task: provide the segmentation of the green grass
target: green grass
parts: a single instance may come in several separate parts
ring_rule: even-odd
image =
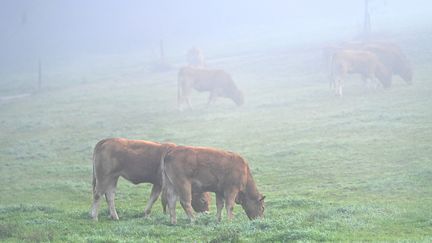
[[[47,82],[43,91],[30,96],[0,104],[0,242],[44,242],[48,241],[89,242],[229,242],[344,241],[432,241],[432,86],[431,55],[416,50],[432,40],[430,33],[423,35],[420,44],[409,38],[407,53],[415,64],[415,84],[409,87],[396,77],[392,90],[364,91],[358,79],[354,78],[347,82],[344,99],[337,98],[329,90],[325,74],[319,70],[319,50],[297,50],[283,49],[208,61],[210,65],[224,68],[229,71],[246,94],[246,105],[240,108],[222,99],[209,109],[205,108],[206,95],[195,93],[192,99],[195,110],[182,112],[176,111],[176,70],[165,73],[151,73],[139,68],[122,69],[85,82],[54,80]],[[201,146],[212,146],[238,152],[248,160],[259,189],[266,197],[266,218],[250,222],[239,205],[235,207],[235,219],[229,223],[224,216],[222,223],[215,221],[215,205],[211,205],[211,215],[199,215],[196,224],[190,225],[182,208],[177,209],[179,221],[177,226],[170,225],[168,216],[163,214],[160,203],[155,204],[150,218],[141,217],[151,187],[147,184],[134,186],[121,178],[115,201],[121,221],[115,222],[108,219],[106,203],[102,203],[99,223],[91,221],[88,215],[91,202],[91,162],[93,146],[101,139],[108,137],[122,137]],[[2,88],[0,94],[16,94],[20,91],[13,86]]]

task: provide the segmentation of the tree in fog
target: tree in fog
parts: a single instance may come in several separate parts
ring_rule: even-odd
[[[369,0],[364,0],[364,20],[363,31],[363,35],[364,39],[367,39],[369,37],[371,30],[371,25],[369,9]]]

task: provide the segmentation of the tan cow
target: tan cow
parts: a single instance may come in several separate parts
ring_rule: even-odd
[[[331,65],[332,56],[338,51],[347,50],[368,51],[373,52],[392,74],[400,76],[407,84],[412,84],[413,74],[412,67],[408,59],[400,47],[396,44],[391,42],[385,41],[371,41],[367,42],[351,41],[349,42],[345,42],[338,45],[332,45],[326,46],[323,50],[323,56],[327,63]],[[388,86],[389,88],[391,85],[391,80]]]
[[[256,186],[247,162],[238,154],[211,148],[183,146],[178,146],[168,152],[164,159],[163,165],[163,177],[164,187],[167,192],[168,207],[171,218],[171,223],[176,225],[176,214],[175,210],[177,198],[179,201],[192,223],[194,220],[191,204],[191,191],[198,192],[215,192],[216,196],[217,216],[219,222],[221,219],[221,212],[225,202],[227,213],[229,219],[233,219],[233,212],[234,202],[241,204],[250,220],[263,216],[264,208],[264,196],[260,194]]]
[[[339,50],[334,53],[332,57],[331,72],[332,81],[337,95],[342,96],[343,83],[346,78],[348,74],[357,73],[355,74],[360,74],[364,82],[367,83],[370,81],[375,82],[377,78],[385,88],[390,87],[391,83],[391,73],[383,63],[379,59],[374,53],[368,51],[358,50]]]
[[[196,47],[192,47],[187,53],[187,61],[189,65],[189,66],[196,67],[206,67],[206,64],[203,53],[201,49]]]
[[[412,68],[410,63],[407,58],[402,51],[400,47],[393,43],[389,42],[371,42],[365,44],[362,48],[366,50],[370,51],[376,54],[380,60],[392,73],[392,74],[400,76],[407,84],[412,84],[413,74]]]
[[[214,69],[190,67],[182,67],[178,74],[178,108],[181,110],[183,104],[185,101],[191,110],[190,96],[193,88],[194,89],[200,92],[210,92],[208,101],[208,105],[214,103],[217,97],[224,97],[229,98],[235,102],[239,106],[244,103],[244,98],[243,94],[236,85],[229,74],[222,70]]]
[[[145,183],[149,183],[153,184],[150,198],[145,208],[144,213],[146,216],[150,213],[152,206],[157,199],[162,189],[161,159],[168,150],[174,148],[175,144],[163,144],[141,140],[131,140],[120,138],[110,138],[102,140],[96,144],[93,156],[93,202],[91,212],[91,217],[96,221],[98,217],[98,210],[101,198],[104,194],[109,207],[109,212],[112,219],[118,220],[118,215],[115,208],[114,200],[117,182],[120,176],[134,184]],[[208,200],[203,195],[197,194],[196,204],[198,209],[197,212],[208,211]]]

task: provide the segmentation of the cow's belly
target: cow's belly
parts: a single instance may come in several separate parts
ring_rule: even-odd
[[[207,80],[196,80],[193,85],[194,89],[200,92],[204,92],[212,90],[211,89],[211,87],[209,87],[209,84]]]
[[[208,183],[197,180],[192,180],[192,191],[195,192],[218,192],[216,183]]]
[[[155,183],[155,178],[154,174],[153,176],[146,175],[145,173],[140,173],[128,171],[127,174],[124,170],[120,175],[127,180],[133,183],[133,184],[148,183]]]

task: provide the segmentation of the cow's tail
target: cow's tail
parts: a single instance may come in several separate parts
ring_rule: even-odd
[[[172,187],[173,183],[171,179],[166,171],[165,165],[165,161],[166,155],[167,155],[177,146],[173,144],[163,144],[164,149],[161,157],[161,161],[162,181],[162,195],[161,199],[164,212],[166,212],[167,201],[168,191],[167,192],[168,187]]]
[[[92,190],[94,196],[95,194],[96,185],[96,181],[95,166],[95,156],[93,153],[93,171],[92,186]]]
[[[178,74],[177,81],[177,105],[179,109],[182,102],[182,97],[183,81],[183,70],[181,69]]]
[[[336,51],[332,51],[334,52],[330,55],[329,66],[329,85],[330,89],[335,89],[336,87],[336,81],[335,64],[336,66],[335,59]]]
[[[104,139],[98,142],[95,147],[93,152],[93,156],[92,160],[93,164],[92,183],[92,187],[93,195],[95,195],[96,191],[97,180],[96,171],[96,160],[97,154],[100,152],[102,145],[107,141],[111,139],[109,138],[105,139]]]
[[[162,145],[164,149],[163,150],[161,158],[161,168],[163,181],[163,185],[164,185],[169,181],[169,182],[173,182],[172,181],[169,177],[166,172],[165,163],[165,159],[166,155],[172,151],[176,146],[175,144],[168,143]]]
[[[170,152],[175,145],[173,144],[163,144],[163,150],[162,152],[160,165],[162,178],[162,187],[161,202],[164,214],[166,214],[167,208],[167,197],[165,173],[165,159],[166,155]]]

